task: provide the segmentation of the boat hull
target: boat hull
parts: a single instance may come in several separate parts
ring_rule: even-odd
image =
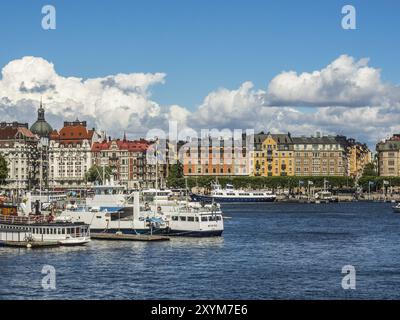
[[[400,213],[400,207],[392,207],[393,212],[396,213]]]
[[[198,202],[211,202],[213,201],[217,203],[247,203],[274,202],[276,198],[274,197],[221,197],[215,197],[203,195],[192,194],[191,197],[192,200]]]
[[[91,229],[91,232],[96,233],[109,233],[114,234],[120,232],[123,234],[139,234],[146,235],[150,234],[159,235],[165,235],[177,237],[218,237],[222,235],[223,230],[206,230],[202,231],[196,230],[197,231],[192,230],[188,230],[166,229],[156,229],[151,232],[147,229],[142,230],[132,229],[106,229],[108,230],[100,229]]]
[[[203,231],[183,230],[176,230],[170,229],[172,230],[168,230],[165,234],[170,236],[179,237],[194,237],[198,238],[203,237],[218,237],[222,235],[223,231],[224,230],[211,230]]]
[[[142,229],[122,228],[112,228],[106,229],[90,228],[91,233],[107,233],[114,234],[120,232],[124,234],[134,234],[132,235],[139,234],[143,235],[156,234],[161,234],[165,233],[163,229],[153,229],[152,233],[149,229]]]

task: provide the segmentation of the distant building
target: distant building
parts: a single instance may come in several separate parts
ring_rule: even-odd
[[[6,180],[7,184],[6,188],[18,190],[27,189],[32,187],[36,182],[38,171],[38,156],[37,149],[38,139],[28,128],[28,123],[11,122],[13,123],[0,122],[0,152],[7,161],[9,170],[8,178]]]
[[[92,147],[92,164],[100,166],[109,166],[113,169],[114,179],[125,185],[130,189],[145,188],[154,188],[156,185],[156,177],[158,180],[158,186],[164,186],[166,177],[166,165],[161,163],[159,164],[148,163],[146,155],[151,143],[145,139],[129,141],[124,134],[124,139],[110,139],[99,142],[95,142]],[[156,175],[156,167],[158,170],[158,175]]]
[[[246,176],[250,174],[249,154],[247,154],[247,144],[246,137],[244,134],[241,139],[242,140],[236,141],[232,138],[226,138],[228,139],[207,137],[200,139],[193,139],[180,147],[180,154],[182,155],[183,169],[184,175],[189,176]]]
[[[322,136],[318,134],[314,137],[294,137],[292,138],[294,150],[294,175],[299,176],[344,176],[348,175],[347,164],[347,139],[343,136]]]
[[[348,147],[347,151],[348,163],[348,175],[352,177],[357,179],[361,177],[363,173],[364,169],[366,165],[372,162],[372,154],[367,145],[357,142],[353,139],[348,139]]]
[[[294,176],[294,168],[293,159],[294,161],[293,142],[290,133],[286,134],[273,134],[270,133],[266,134],[255,135],[254,152],[253,175],[258,176]]]
[[[400,176],[400,134],[394,134],[392,137],[386,140],[379,142],[376,146],[378,165],[378,172],[380,176]]]
[[[41,101],[38,111],[38,115],[37,119],[31,127],[30,130],[33,134],[35,134],[40,138],[48,138],[50,134],[53,130],[51,126],[45,119],[45,111]]]
[[[54,188],[78,188],[86,186],[85,174],[89,169],[92,162],[91,151],[93,142],[99,138],[94,129],[88,131],[86,121],[80,121],[78,120],[71,122],[65,122],[63,127],[58,133],[56,129],[50,133],[49,156],[49,170],[48,177],[49,187]]]

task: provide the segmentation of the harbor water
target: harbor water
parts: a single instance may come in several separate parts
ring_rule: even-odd
[[[353,203],[303,204],[276,203],[224,205],[223,212],[231,219],[226,219],[223,237],[215,238],[173,238],[167,243],[91,241],[87,246],[40,249],[0,248],[0,299],[400,299],[400,215],[392,212],[390,203],[355,202]],[[353,265],[356,271],[356,290],[343,290],[342,285],[342,268],[347,265]],[[55,290],[43,290],[41,269],[46,265],[54,266],[56,273]]]

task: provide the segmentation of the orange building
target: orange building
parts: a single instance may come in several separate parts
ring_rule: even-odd
[[[130,141],[124,136],[123,140],[119,139],[112,140],[110,139],[94,143],[92,147],[92,164],[100,166],[110,166],[113,170],[114,176],[114,180],[118,181],[131,189],[156,187],[156,166],[158,169],[158,183],[160,187],[165,184],[165,170],[166,166],[162,164],[157,165],[147,162],[147,151],[152,144],[148,141],[143,139]]]

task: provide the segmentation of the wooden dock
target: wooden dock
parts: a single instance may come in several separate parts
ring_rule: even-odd
[[[41,248],[56,247],[60,246],[60,243],[56,242],[36,241],[0,241],[0,246],[10,247],[21,248]]]
[[[126,241],[151,241],[155,242],[160,241],[168,241],[171,239],[170,238],[166,236],[156,235],[152,235],[130,234],[125,234],[105,233],[91,233],[91,239],[96,240],[105,240]]]

